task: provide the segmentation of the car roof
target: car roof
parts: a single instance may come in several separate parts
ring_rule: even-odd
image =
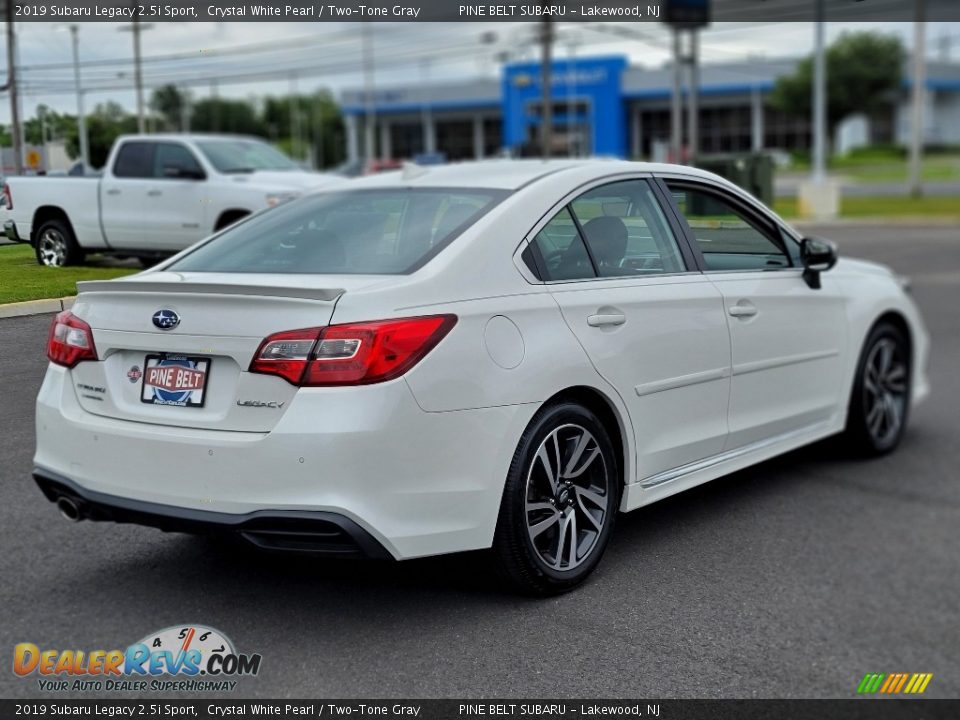
[[[125,134],[118,137],[117,141],[138,140],[167,141],[183,141],[187,142],[206,141],[235,141],[237,140],[267,142],[261,138],[247,135],[233,134],[201,133],[153,133],[149,134]]]
[[[402,187],[441,187],[486,188],[516,190],[551,175],[581,168],[597,178],[628,172],[673,173],[715,179],[716,175],[687,166],[593,158],[595,159],[563,159],[551,160],[529,159],[506,159],[471,161],[439,165],[419,166],[407,163],[402,170],[382,173],[352,180],[351,188]]]

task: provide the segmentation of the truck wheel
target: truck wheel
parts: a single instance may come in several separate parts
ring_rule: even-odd
[[[60,267],[81,264],[84,259],[84,253],[77,243],[72,230],[65,221],[58,219],[51,219],[43,223],[38,231],[35,252],[39,264],[50,267]]]

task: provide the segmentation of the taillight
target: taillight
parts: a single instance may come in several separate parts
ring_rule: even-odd
[[[259,347],[249,368],[250,372],[277,375],[298,386],[325,386],[369,384],[391,380],[404,374],[425,356],[455,325],[457,318],[453,315],[431,316],[338,325],[277,333],[266,338]]]
[[[12,195],[9,184],[5,183],[3,187],[3,193],[7,210],[13,210],[13,206]]]
[[[56,364],[71,368],[82,361],[91,360],[98,360],[91,329],[88,324],[68,311],[63,311],[56,316],[51,325],[48,337],[47,354],[50,361]]]

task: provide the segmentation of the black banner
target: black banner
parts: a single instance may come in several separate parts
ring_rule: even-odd
[[[261,717],[303,720],[307,718],[380,718],[422,720],[513,718],[645,718],[657,720],[879,720],[954,720],[960,716],[960,700],[903,700],[895,699],[813,700],[432,700],[154,700],[132,701],[90,700],[0,701],[0,718],[60,718],[67,717],[181,719],[185,718],[212,719]]]
[[[613,21],[656,22],[666,21],[671,12],[670,0],[555,0],[499,3],[465,0],[268,0],[262,2],[235,2],[228,0],[51,0],[32,2],[15,2],[15,22],[88,22],[129,20],[135,17],[148,22],[368,22],[436,22],[443,21],[470,22],[539,21],[550,19],[559,22],[602,22]],[[712,0],[709,9],[710,22],[809,22],[816,19],[817,2],[813,0]],[[908,22],[915,19],[917,0],[823,0],[825,19],[829,21],[873,21]],[[960,21],[960,0],[924,0],[924,17],[928,21]]]

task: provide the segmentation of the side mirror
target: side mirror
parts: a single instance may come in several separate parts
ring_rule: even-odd
[[[820,274],[830,269],[836,264],[838,257],[838,250],[836,244],[824,239],[813,237],[806,237],[800,243],[800,256],[804,268],[803,277],[810,288],[817,289],[821,288]]]

